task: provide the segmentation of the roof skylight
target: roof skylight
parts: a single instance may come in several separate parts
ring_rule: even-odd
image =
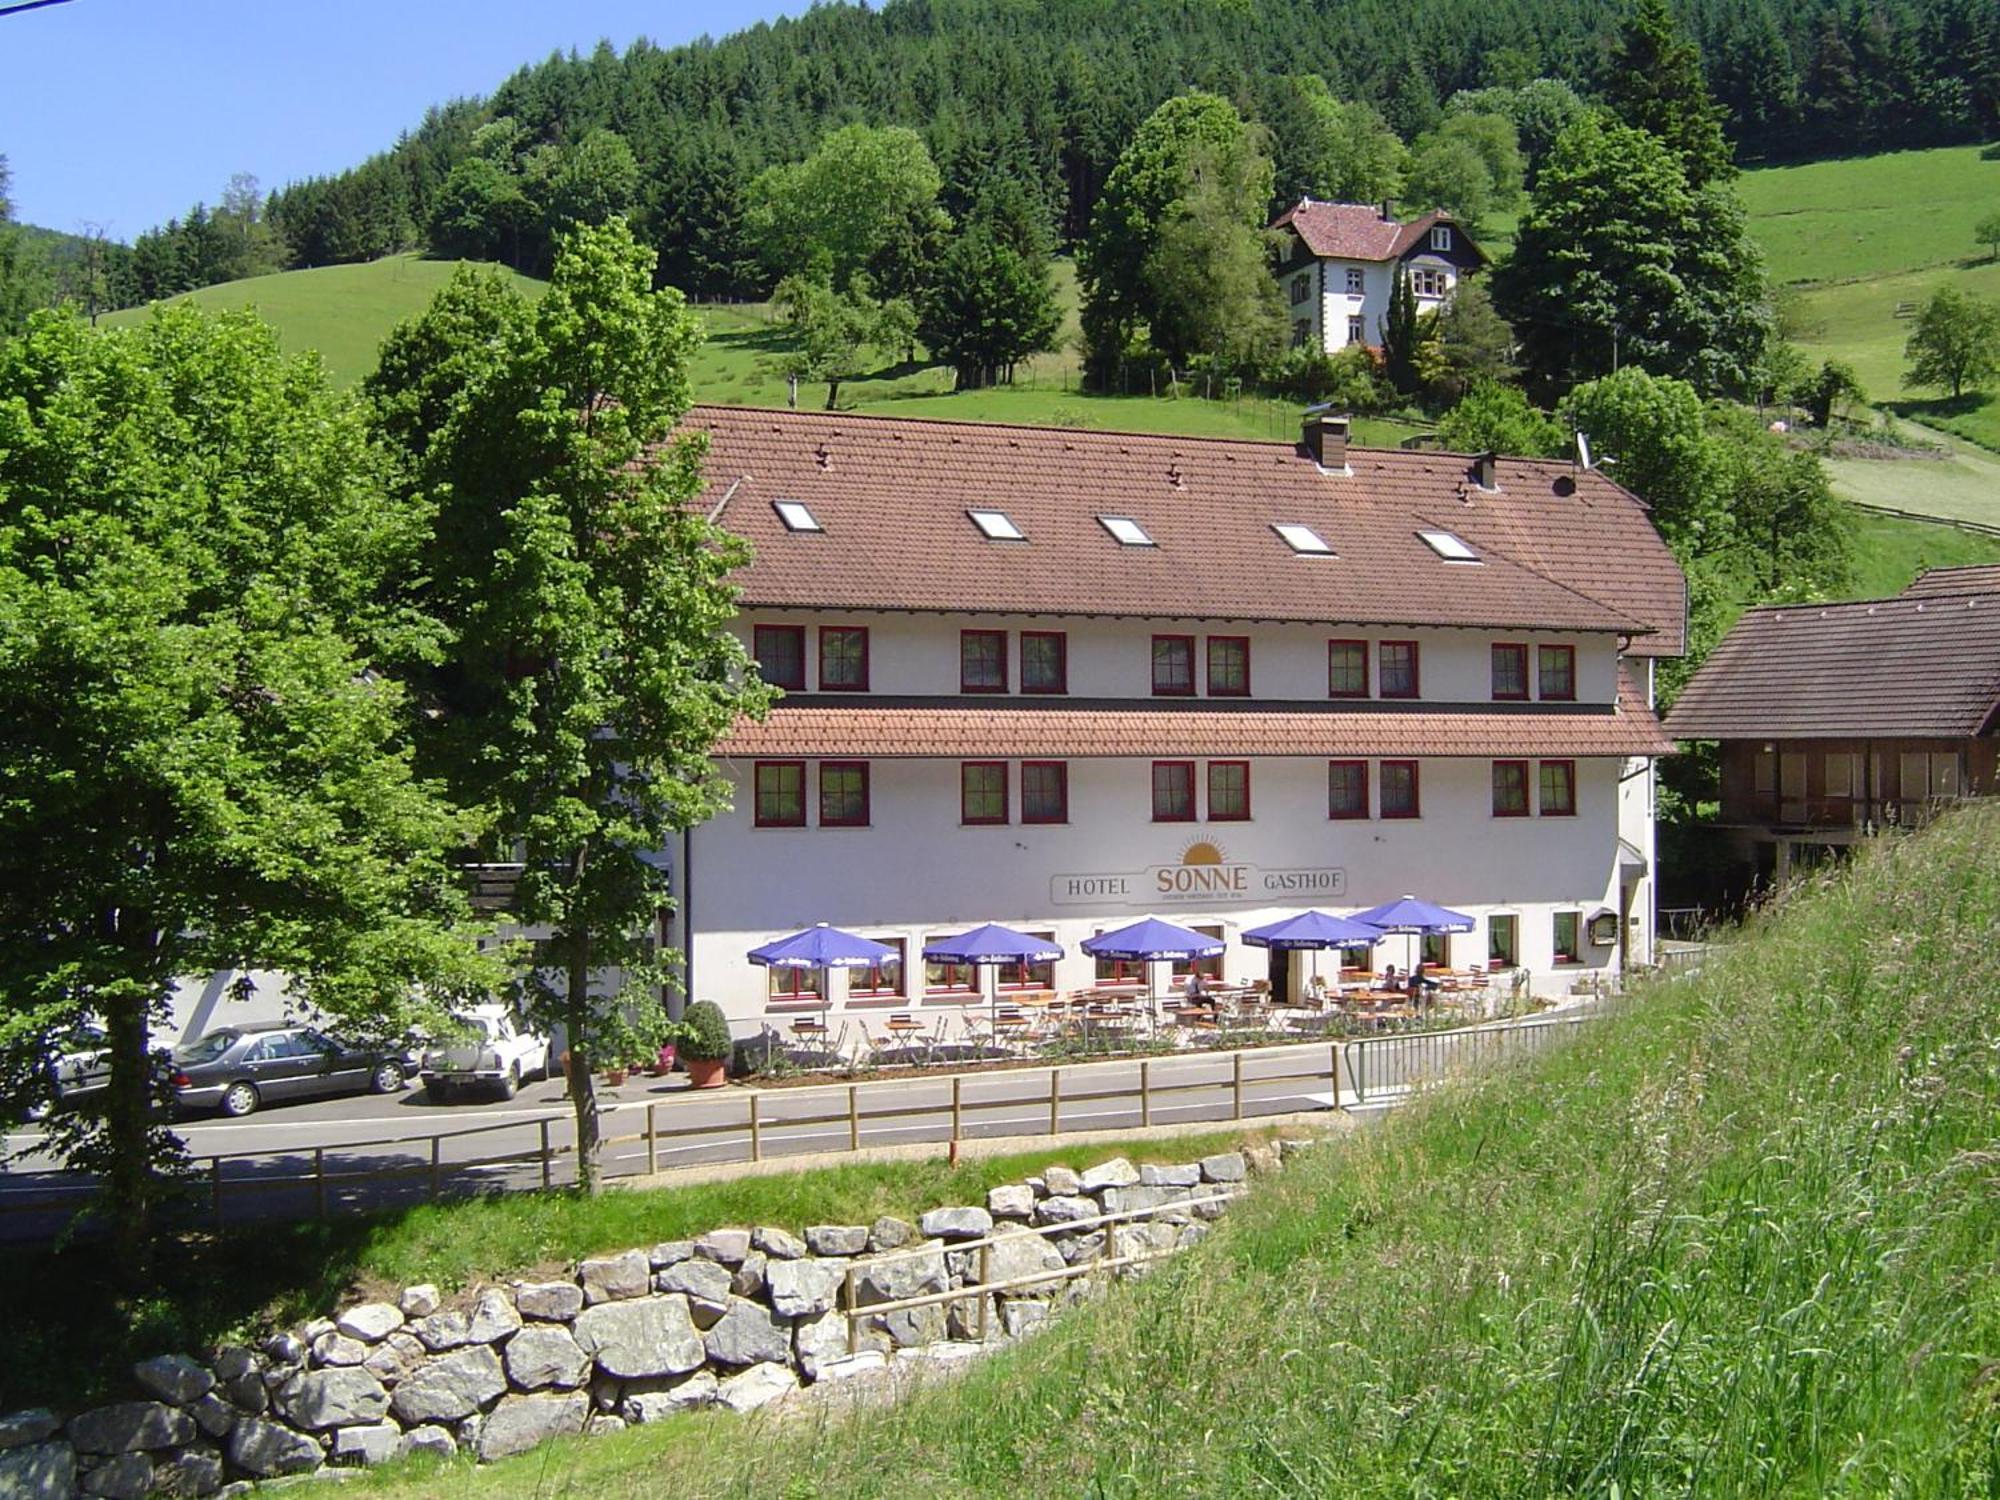
[[[1121,545],[1132,547],[1145,547],[1157,545],[1140,524],[1129,517],[1110,515],[1099,515],[1097,519],[1110,535]]]
[[[1303,524],[1273,523],[1273,529],[1295,553],[1303,555],[1332,556],[1334,552],[1332,547],[1312,528]]]
[[[774,509],[787,529],[794,532],[823,532],[823,528],[806,504],[798,501],[781,499],[772,501]]]
[[[1025,535],[1004,512],[996,510],[971,509],[966,513],[988,540],[1026,541]]]
[[[1440,558],[1448,562],[1467,563],[1478,563],[1478,554],[1465,542],[1453,533],[1439,530],[1422,530],[1417,534]]]

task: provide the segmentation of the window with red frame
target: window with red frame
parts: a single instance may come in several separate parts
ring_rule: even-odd
[[[806,690],[805,631],[804,626],[756,625],[753,634],[753,654],[762,680],[770,685],[790,691]]]
[[[771,1001],[817,1001],[821,997],[820,977],[823,971],[809,968],[774,967],[769,970],[768,996]]]
[[[1207,691],[1210,696],[1249,696],[1251,691],[1250,658],[1250,640],[1246,637],[1212,636],[1207,638]]]
[[[1210,821],[1244,821],[1251,817],[1250,784],[1250,767],[1248,761],[1210,761],[1208,765],[1208,817]]]
[[[1361,640],[1334,640],[1329,642],[1329,696],[1333,698],[1367,698],[1369,693],[1368,643]]]
[[[995,761],[961,762],[961,819],[965,825],[1007,824],[1008,820],[1008,776],[1006,763]]]
[[[1528,650],[1525,644],[1498,643],[1491,646],[1491,697],[1497,701],[1523,701],[1529,698],[1528,663]]]
[[[1369,815],[1368,766],[1365,760],[1336,760],[1329,763],[1329,817],[1338,820],[1366,819]]]
[[[975,993],[977,989],[977,969],[972,965],[926,959],[924,965],[924,981],[926,994],[964,994]],[[944,935],[929,935],[924,940],[924,946],[928,947],[944,940]]]
[[[805,827],[805,764],[801,761],[767,761],[756,763],[754,770],[754,822],[757,827]]]
[[[822,761],[819,765],[819,823],[821,827],[866,827],[869,822],[869,766],[867,762],[851,761]]]
[[[1066,632],[1021,632],[1021,689],[1023,693],[1042,694],[1063,694],[1067,691],[1066,668]]]
[[[1528,762],[1519,760],[1497,760],[1492,763],[1492,816],[1497,817],[1525,817],[1529,815]]]
[[[1054,988],[1054,960],[1038,962],[1020,962],[998,966],[996,974],[996,987],[1001,990],[1048,990]],[[1027,935],[1051,943],[1055,942],[1053,933],[1045,931],[1027,931]]]
[[[1379,695],[1382,699],[1419,697],[1419,671],[1418,644],[1413,641],[1384,641],[1379,644],[1377,654]]]
[[[1067,763],[1060,761],[1023,761],[1021,768],[1021,819],[1024,824],[1061,824],[1068,822],[1067,777]]]
[[[1121,959],[1099,956],[1095,960],[1094,982],[1103,985],[1145,984],[1147,978],[1145,962],[1140,960]],[[1098,928],[1095,935],[1102,935],[1104,929]]]
[[[1574,701],[1576,697],[1575,664],[1575,651],[1573,647],[1543,645],[1538,650],[1539,698],[1549,701]]]
[[[1539,762],[1539,811],[1542,816],[1573,816],[1575,812],[1575,763],[1569,759]]]
[[[894,957],[871,967],[849,969],[848,992],[850,998],[900,997],[904,995],[904,979],[905,939],[898,937],[885,937],[874,940],[894,950]]]
[[[1191,696],[1195,693],[1194,662],[1195,638],[1191,636],[1153,636],[1151,652],[1153,694],[1161,696]]]
[[[1200,972],[1205,979],[1220,982],[1222,975],[1222,953],[1210,957],[1194,960],[1173,960],[1171,966],[1171,978],[1185,980],[1191,973]],[[1218,925],[1195,925],[1190,930],[1219,941],[1224,939],[1224,929]]]
[[[961,632],[961,692],[966,693],[1004,693],[1007,689],[1007,635],[1005,631],[987,630],[966,630]]]
[[[1418,762],[1410,760],[1384,760],[1380,766],[1381,817],[1385,819],[1413,819],[1420,816],[1419,772]]]
[[[820,629],[820,660],[819,683],[821,691],[866,691],[869,683],[868,632],[866,628],[825,626]]]
[[[1185,822],[1195,820],[1195,764],[1190,761],[1159,761],[1152,764],[1153,822]]]

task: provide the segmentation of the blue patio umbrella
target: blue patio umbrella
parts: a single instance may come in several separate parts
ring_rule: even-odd
[[[923,947],[922,954],[926,961],[967,964],[979,968],[994,969],[1003,964],[1015,962],[1033,963],[1052,962],[1063,957],[1066,951],[1054,942],[998,924],[987,923],[955,937],[944,938]],[[997,985],[989,982],[989,999],[997,1017]]]
[[[1188,961],[1220,955],[1227,947],[1221,940],[1163,920],[1149,917],[1127,926],[1086,939],[1081,944],[1083,951],[1094,956],[1130,961],[1150,962],[1159,960]],[[1149,999],[1157,1000],[1153,993],[1149,968]]]
[[[747,954],[751,962],[767,967],[795,969],[866,968],[897,958],[896,949],[822,923],[752,950]]]
[[[1356,920],[1367,923],[1385,932],[1419,936],[1437,933],[1470,933],[1477,925],[1473,917],[1405,895],[1397,899],[1357,914]],[[1415,961],[1413,954],[1411,966],[1414,971]]]
[[[1243,932],[1243,940],[1250,945],[1281,950],[1312,950],[1372,946],[1386,936],[1379,927],[1355,919],[1336,916],[1313,910]],[[1314,978],[1317,973],[1315,956]]]

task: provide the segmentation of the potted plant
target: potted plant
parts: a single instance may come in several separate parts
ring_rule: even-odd
[[[727,1063],[733,1049],[727,1021],[719,1006],[709,1001],[696,1001],[688,1006],[680,1023],[677,1044],[679,1058],[686,1065],[693,1088],[710,1088],[719,1086],[724,1082]]]

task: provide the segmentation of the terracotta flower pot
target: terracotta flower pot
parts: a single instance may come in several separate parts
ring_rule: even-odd
[[[686,1058],[684,1063],[690,1077],[692,1087],[699,1089],[719,1087],[725,1082],[726,1070],[726,1059],[702,1059]]]
[[[669,1043],[661,1047],[651,1067],[651,1072],[653,1077],[665,1077],[672,1071],[676,1058],[676,1049],[674,1044]]]
[[[625,1083],[628,1075],[628,1069],[623,1066],[606,1068],[606,1081],[612,1086],[617,1086]]]

